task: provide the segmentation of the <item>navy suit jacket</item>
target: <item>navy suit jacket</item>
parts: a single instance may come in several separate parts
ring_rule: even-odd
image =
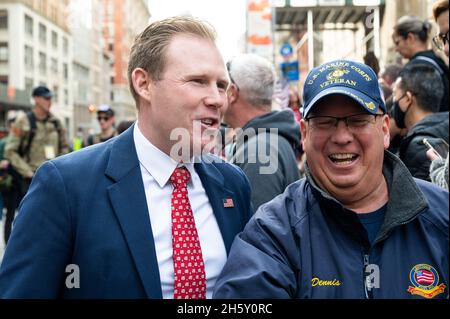
[[[134,143],[133,126],[121,135],[107,142],[75,152],[45,163],[38,170],[27,194],[21,204],[0,270],[0,298],[162,298],[159,271],[140,167]],[[252,213],[249,183],[241,170],[231,164],[202,162],[194,165],[205,189],[219,226],[228,253],[235,235],[242,231]],[[79,288],[68,288],[65,282],[76,283],[73,279],[76,272],[71,264],[79,266]],[[224,207],[224,199],[233,199],[234,207]]]

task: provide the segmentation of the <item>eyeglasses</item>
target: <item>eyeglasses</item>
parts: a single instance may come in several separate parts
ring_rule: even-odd
[[[110,117],[102,116],[98,116],[97,119],[99,122],[102,121],[107,121],[111,118]]]
[[[370,124],[375,124],[377,116],[382,116],[385,114],[370,114],[364,113],[362,114],[357,114],[344,117],[322,116],[312,116],[305,119],[312,127],[321,130],[330,130],[337,127],[340,120],[344,121],[348,129],[353,132],[360,132],[369,127]]]
[[[446,34],[439,34],[434,37],[433,38],[433,42],[436,47],[440,50],[443,50],[445,46],[449,41],[449,33],[448,30]]]

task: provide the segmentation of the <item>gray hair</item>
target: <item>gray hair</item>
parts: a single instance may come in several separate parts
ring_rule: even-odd
[[[271,62],[260,56],[253,54],[242,54],[233,58],[227,64],[230,77],[234,83],[239,89],[239,93],[250,105],[257,106],[271,107],[273,92],[274,91],[275,77],[276,77],[274,68]]]
[[[409,16],[402,16],[398,21],[394,28],[395,33],[400,36],[406,39],[409,33],[411,33],[417,38],[424,43],[428,41],[430,33],[432,26],[430,22],[421,19],[417,17]]]

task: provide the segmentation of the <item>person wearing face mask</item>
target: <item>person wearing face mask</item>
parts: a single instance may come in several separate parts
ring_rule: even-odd
[[[443,86],[439,79],[439,74],[431,67],[427,65],[412,65],[404,68],[401,73],[394,86],[394,97],[393,116],[397,126],[400,128],[407,128],[408,132],[406,136],[402,141],[400,145],[399,156],[408,168],[414,177],[430,181],[429,172],[430,162],[426,156],[426,146],[422,143],[424,137],[431,141],[441,138],[448,143],[449,139],[449,111],[437,113],[439,110],[439,102],[443,94]]]
[[[433,38],[433,42],[438,49],[444,52],[447,57],[449,56],[449,0],[441,0],[434,3],[433,8],[433,15],[435,20],[438,25],[438,34]],[[430,167],[430,177],[432,182],[448,190],[449,184],[449,155],[444,159],[439,158],[431,149],[427,153],[428,158],[432,161]]]
[[[306,154],[305,177],[287,187],[284,193],[260,207],[247,224],[244,230],[234,238],[229,257],[214,289],[213,298],[294,299],[358,299],[362,298],[385,299],[443,299],[448,298],[448,203],[448,192],[426,181],[414,179],[398,158],[386,150],[389,145],[389,119],[376,74],[370,67],[354,61],[340,60],[327,63],[311,70],[305,81],[303,93],[304,106],[301,123],[302,143]]]

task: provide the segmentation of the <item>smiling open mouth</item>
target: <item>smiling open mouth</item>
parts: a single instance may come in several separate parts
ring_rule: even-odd
[[[329,155],[330,160],[334,163],[338,165],[346,165],[350,164],[356,160],[359,156],[360,155],[349,153],[344,153],[346,154],[340,153],[342,154],[333,154]]]
[[[205,125],[203,126],[211,127],[215,127],[218,122],[218,120],[213,118],[205,118],[200,120],[201,124]]]

